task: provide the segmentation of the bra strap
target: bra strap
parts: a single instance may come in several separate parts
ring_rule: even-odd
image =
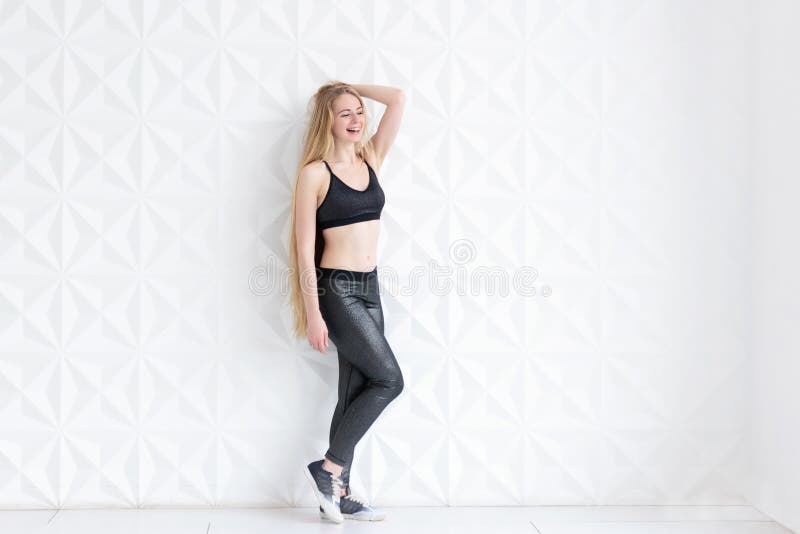
[[[374,176],[376,183],[378,179],[377,175],[375,171],[369,163],[368,163],[365,158],[365,160],[364,160],[370,172],[370,181],[372,181]]]

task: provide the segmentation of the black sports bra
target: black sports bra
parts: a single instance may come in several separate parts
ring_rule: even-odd
[[[369,180],[368,186],[363,190],[353,189],[335,175],[327,162],[323,160],[330,173],[330,183],[325,197],[316,211],[316,222],[318,229],[322,229],[351,224],[363,221],[379,219],[385,202],[385,195],[371,166],[364,160],[368,168]]]

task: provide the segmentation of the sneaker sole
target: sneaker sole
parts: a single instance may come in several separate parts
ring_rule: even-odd
[[[351,514],[343,514],[344,519],[348,520],[367,521],[381,521],[385,519],[385,517],[379,517],[371,518],[360,516],[362,517],[355,516]],[[330,520],[328,516],[323,512],[319,512],[321,518]]]
[[[324,495],[319,490],[313,476],[306,465],[303,465],[303,471],[311,486],[317,499],[325,512],[327,517],[324,518],[337,523],[343,523],[344,518],[340,510],[336,508],[335,504],[326,500]]]

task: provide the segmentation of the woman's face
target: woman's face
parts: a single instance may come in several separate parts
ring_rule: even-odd
[[[364,121],[363,109],[359,101],[355,96],[346,93],[336,98],[333,105],[334,111],[333,136],[341,139],[349,141],[354,143],[360,139],[363,131]]]

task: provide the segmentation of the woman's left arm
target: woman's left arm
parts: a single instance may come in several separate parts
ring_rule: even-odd
[[[403,97],[404,93],[400,88],[378,85],[364,85],[348,84],[352,87],[362,96],[378,101],[388,106],[394,103]]]
[[[378,160],[375,164],[379,167],[396,137],[399,130],[404,110],[405,96],[404,90],[394,87],[375,85],[350,85],[362,96],[381,102],[387,106],[376,131],[369,141],[372,145]]]

